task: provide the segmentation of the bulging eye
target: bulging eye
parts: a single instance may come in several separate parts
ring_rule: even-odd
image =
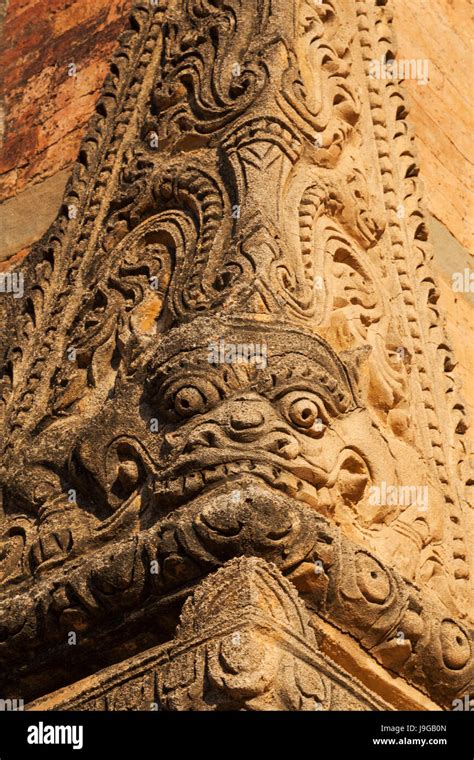
[[[207,401],[206,397],[197,387],[188,386],[179,390],[176,394],[174,400],[175,411],[182,417],[192,416],[192,415],[201,413],[207,409]]]
[[[294,425],[307,429],[311,428],[315,423],[318,418],[319,410],[317,404],[310,399],[306,398],[296,400],[292,403],[289,409],[289,417]]]
[[[317,437],[323,434],[326,423],[326,415],[322,404],[315,395],[304,391],[298,391],[286,394],[280,401],[280,406],[284,414],[292,426],[314,437]]]
[[[185,419],[205,412],[220,400],[220,396],[218,388],[211,382],[204,380],[197,379],[190,383],[174,383],[169,387],[164,395],[164,405],[167,416],[173,419]]]

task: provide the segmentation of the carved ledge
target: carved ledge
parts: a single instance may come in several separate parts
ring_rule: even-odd
[[[249,479],[238,502],[231,485],[216,490],[211,500],[206,494],[189,506],[185,506],[139,536],[99,550],[95,556],[38,584],[34,594],[28,592],[0,605],[0,659],[7,665],[6,682],[17,686],[23,670],[48,646],[50,663],[74,656],[92,641],[106,650],[120,634],[120,624],[127,611],[149,620],[157,599],[185,598],[206,573],[239,555],[262,557],[278,566],[293,583],[309,606],[336,627],[351,634],[378,662],[417,686],[437,702],[449,706],[453,699],[468,693],[472,677],[470,631],[452,615],[433,594],[416,587],[368,551],[350,542],[335,525],[302,505]],[[80,630],[80,640],[72,653],[67,641],[67,631]],[[159,635],[159,618],[152,623]],[[165,617],[164,630],[170,625]]]
[[[229,562],[219,571],[202,582],[185,604],[176,636],[172,643],[96,676],[75,688],[80,692],[72,695],[70,689],[28,705],[26,709],[191,710],[205,711],[216,710],[388,710],[390,706],[320,653],[305,609],[294,589],[275,567],[258,558],[241,558]]]

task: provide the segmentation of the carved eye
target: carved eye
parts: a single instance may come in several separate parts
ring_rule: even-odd
[[[204,394],[197,388],[190,386],[180,389],[174,399],[175,410],[180,416],[185,417],[201,413],[207,409],[207,400]]]
[[[390,577],[381,564],[370,555],[364,552],[360,551],[355,556],[356,580],[358,587],[365,598],[372,603],[382,605],[388,600],[391,590],[391,586]]]
[[[293,402],[290,407],[289,412],[289,417],[294,425],[307,429],[313,427],[313,426],[318,418],[319,410],[317,404],[309,398],[304,398]]]
[[[280,405],[283,412],[292,426],[314,436],[322,435],[327,421],[325,412],[319,398],[310,392],[302,391],[298,391],[287,394],[280,401]]]
[[[443,660],[446,667],[452,670],[460,670],[466,666],[470,659],[471,655],[471,648],[468,637],[458,624],[448,619],[442,621],[440,629],[440,638]]]
[[[165,410],[168,415],[175,419],[189,418],[195,415],[203,413],[216,404],[220,399],[219,391],[214,384],[203,379],[197,379],[191,384],[182,384],[176,383],[168,388],[164,396],[164,400]]]

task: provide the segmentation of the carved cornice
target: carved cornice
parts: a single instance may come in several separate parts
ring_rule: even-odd
[[[274,567],[256,558],[234,559],[198,586],[184,606],[175,640],[121,664],[119,668],[107,669],[74,687],[74,694],[69,690],[61,691],[27,705],[26,710],[56,709],[67,710],[243,710],[391,710],[388,704],[320,653],[306,610],[292,587]]]
[[[127,611],[149,608],[155,600],[170,597],[180,591],[182,599],[208,573],[237,556],[257,556],[273,562],[296,585],[309,607],[338,628],[349,633],[383,665],[419,687],[434,699],[449,706],[454,698],[469,692],[472,676],[470,632],[459,620],[455,620],[433,595],[404,580],[400,574],[371,553],[353,544],[329,521],[286,496],[272,494],[250,481],[245,491],[245,501],[236,503],[234,490],[226,486],[210,500],[205,496],[195,501],[192,508],[185,506],[138,537],[104,548],[88,559],[39,583],[34,594],[28,592],[0,604],[0,659],[8,666],[6,680],[17,683],[26,664],[47,647],[49,668],[68,648],[66,632],[76,627],[85,646],[96,637],[108,644],[107,630],[111,636]],[[207,618],[201,625],[212,625]]]

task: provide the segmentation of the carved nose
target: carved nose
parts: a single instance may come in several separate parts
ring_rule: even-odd
[[[300,447],[297,441],[292,435],[280,434],[275,436],[270,436],[265,446],[265,449],[287,460],[293,460],[300,454]]]
[[[265,420],[263,414],[257,409],[250,407],[252,406],[243,404],[232,412],[230,419],[231,426],[236,432],[245,431],[249,431],[261,427]]]

